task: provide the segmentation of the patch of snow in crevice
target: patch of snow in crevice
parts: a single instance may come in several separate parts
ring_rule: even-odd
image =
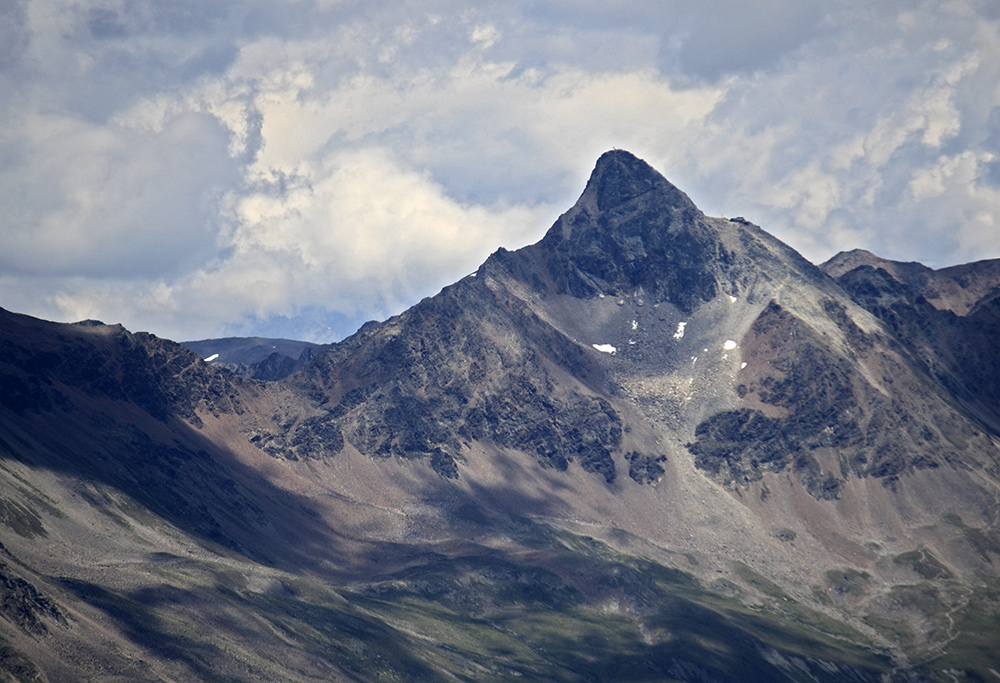
[[[683,338],[685,332],[685,328],[687,324],[686,322],[679,322],[676,331],[672,337],[676,340]]]
[[[747,366],[747,362],[742,362],[741,365],[741,369],[743,369]]]
[[[723,346],[723,349],[728,351],[737,348],[737,342],[730,340],[726,340]]]
[[[209,362],[216,360],[219,356],[218,352],[206,358],[204,358],[204,362],[208,363]]]
[[[617,352],[617,348],[609,344],[592,344],[592,346],[595,350],[613,355]]]
[[[735,303],[737,301],[737,297],[730,295],[729,298],[731,303]]]
[[[632,324],[631,322],[633,332],[634,331],[637,330],[638,326],[637,320],[632,320]]]

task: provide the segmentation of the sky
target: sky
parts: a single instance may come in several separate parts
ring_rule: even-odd
[[[368,319],[385,319],[473,270],[500,245],[511,250],[533,242],[578,198],[600,153],[625,148],[657,168],[710,216],[745,216],[819,264],[841,250],[864,248],[883,257],[940,267],[1000,256],[1000,5],[996,0],[666,0],[642,2],[611,0],[464,2],[445,0],[0,0],[0,307],[52,320],[97,319],[177,340],[259,335],[327,342],[344,338]]]

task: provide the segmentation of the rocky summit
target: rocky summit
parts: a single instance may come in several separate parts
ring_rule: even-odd
[[[1000,260],[935,270],[853,250],[817,267],[746,219],[709,217],[647,163],[617,149],[600,157],[581,197],[536,244],[512,252],[500,248],[477,271],[385,322],[369,323],[341,343],[316,348],[280,340],[210,340],[183,345],[100,323],[56,324],[0,310],[0,670],[11,680],[435,681],[550,680],[568,681],[991,680],[1000,668]]]

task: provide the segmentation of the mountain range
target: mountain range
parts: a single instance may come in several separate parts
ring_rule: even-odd
[[[625,150],[601,156],[580,198],[537,243],[516,251],[497,250],[477,271],[387,321],[369,323],[342,342],[320,347],[281,340],[209,340],[182,344],[92,321],[63,325],[0,310],[0,669],[11,681],[557,680],[561,681],[990,680],[1000,675],[1000,260],[936,270],[852,250],[816,266],[748,220],[710,217],[654,169]]]

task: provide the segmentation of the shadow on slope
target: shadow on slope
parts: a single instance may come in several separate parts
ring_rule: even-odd
[[[5,390],[0,397],[0,458],[12,458],[32,468],[52,470],[76,480],[74,492],[90,505],[125,523],[134,514],[141,524],[151,512],[216,551],[226,549],[267,565],[298,569],[317,566],[317,558],[337,556],[339,540],[306,499],[281,488],[237,459],[225,446],[211,442],[199,429],[198,410],[242,415],[260,392],[259,386],[208,367],[196,355],[177,344],[142,333],[131,334],[118,326],[56,324],[0,311],[0,376]],[[75,501],[61,501],[65,514],[73,516]]]
[[[350,602],[406,632],[419,632],[436,648],[455,653],[483,672],[479,679],[497,680],[518,677],[530,680],[587,681],[684,680],[688,681],[875,680],[892,667],[888,658],[861,644],[862,635],[830,619],[820,627],[821,615],[812,615],[804,608],[786,614],[765,609],[751,609],[706,590],[691,575],[644,560],[620,555],[601,543],[521,519],[509,519],[502,528],[505,536],[513,540],[506,550],[469,546],[343,593]]]

